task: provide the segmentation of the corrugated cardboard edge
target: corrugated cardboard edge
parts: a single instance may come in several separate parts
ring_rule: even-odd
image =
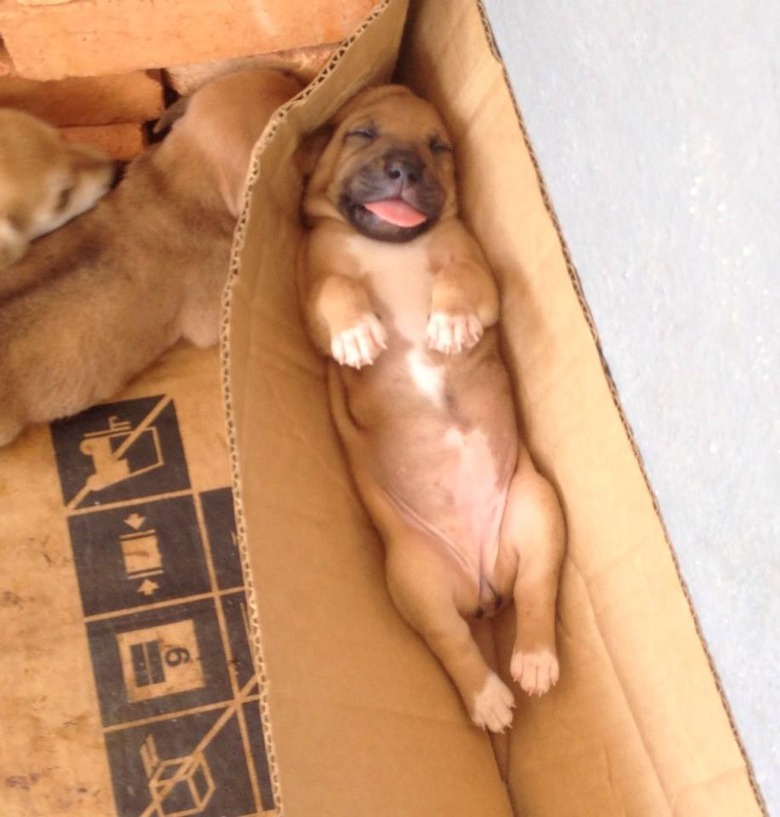
[[[548,192],[541,169],[516,98],[513,87],[494,35],[487,11],[482,0],[476,0],[489,47],[501,66],[525,145],[538,178],[541,196],[558,238],[572,285],[598,354],[614,405],[637,463],[657,516],[696,630],[724,708],[732,732],[746,767],[750,783],[759,806],[766,817],[770,816],[756,779],[753,767],[743,744],[728,701],[703,632],[661,511],[657,496],[653,488],[632,428],[626,416],[602,346],[594,318],[585,297],[580,277],[575,266],[559,220]]]
[[[265,747],[275,804],[280,816],[284,812],[269,708],[261,623],[259,619],[256,592],[250,561],[240,479],[240,465],[230,383],[231,362],[230,347],[230,318],[234,288],[238,278],[249,218],[253,189],[261,174],[263,152],[291,111],[303,104],[319,85],[326,80],[355,41],[383,15],[392,0],[384,0],[335,51],[322,71],[295,97],[274,114],[255,146],[247,176],[241,213],[235,231],[227,282],[222,297],[220,339],[220,358],[222,370],[222,389],[226,418],[226,429],[232,481],[237,540],[243,570],[253,656],[260,686],[260,705]]]

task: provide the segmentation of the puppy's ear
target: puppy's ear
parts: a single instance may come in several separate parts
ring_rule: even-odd
[[[303,137],[295,153],[295,163],[304,178],[308,178],[313,172],[322,153],[333,135],[335,128],[332,124],[326,124]]]

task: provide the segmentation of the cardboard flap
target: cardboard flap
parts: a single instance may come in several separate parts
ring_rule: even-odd
[[[256,155],[251,196],[238,233],[223,346],[240,531],[255,595],[253,612],[258,665],[265,688],[266,733],[279,798],[287,817],[343,815],[526,815],[557,817],[598,815],[748,815],[760,813],[744,759],[732,730],[648,486],[601,363],[598,346],[550,213],[480,6],[473,0],[413,1],[402,47],[406,2],[389,0],[374,14],[313,85],[272,123]],[[539,701],[520,700],[509,742],[496,748],[471,725],[449,680],[417,636],[402,623],[385,590],[380,544],[356,496],[330,420],[322,363],[301,327],[295,289],[295,259],[301,232],[298,215],[301,179],[292,157],[300,135],[320,126],[360,85],[388,80],[400,46],[398,76],[440,107],[455,136],[464,216],[480,241],[502,286],[504,333],[525,430],[539,467],[555,482],[564,503],[570,537],[558,611],[563,677],[554,692]],[[512,636],[510,615],[495,622],[499,661],[506,671]]]

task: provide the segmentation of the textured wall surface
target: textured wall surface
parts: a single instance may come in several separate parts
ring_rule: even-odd
[[[626,416],[632,427],[702,629],[742,739],[771,814],[780,815],[780,390],[780,159],[780,4],[761,0],[658,2],[650,0],[576,0],[558,4],[532,0],[485,0],[488,12],[568,247],[578,270]]]

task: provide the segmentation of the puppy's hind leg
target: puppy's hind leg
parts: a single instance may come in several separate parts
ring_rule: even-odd
[[[521,449],[517,469],[510,486],[501,532],[501,550],[517,557],[517,570],[513,590],[516,619],[516,634],[510,669],[513,678],[527,694],[542,695],[555,685],[559,677],[559,664],[556,647],[555,630],[556,603],[560,572],[565,549],[565,525],[560,504],[552,485],[535,470],[527,451]]]
[[[407,621],[423,638],[447,671],[459,692],[473,722],[478,726],[494,732],[502,732],[511,725],[515,703],[511,691],[488,666],[473,637],[469,626],[456,607],[451,565],[424,540],[408,546],[396,544],[388,550],[387,567],[387,582],[395,605]]]

